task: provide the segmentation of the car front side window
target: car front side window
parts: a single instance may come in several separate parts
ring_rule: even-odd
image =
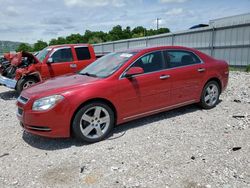
[[[63,49],[59,49],[54,52],[51,57],[52,58],[54,63],[66,62],[70,62],[74,60],[73,59],[71,48],[65,48]]]
[[[163,69],[164,67],[163,59],[162,57],[162,53],[161,51],[157,51],[157,52],[150,53],[145,55],[137,60],[132,66],[133,67],[139,67],[143,68],[144,72],[144,73],[148,73],[158,71]]]

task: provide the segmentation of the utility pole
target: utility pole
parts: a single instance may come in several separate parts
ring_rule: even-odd
[[[156,19],[157,25],[157,31],[159,28],[159,22],[161,19],[162,18],[158,18]]]

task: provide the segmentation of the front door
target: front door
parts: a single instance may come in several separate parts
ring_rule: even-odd
[[[121,105],[122,109],[122,113],[123,119],[132,119],[135,117],[152,112],[159,109],[159,108],[164,107],[170,102],[170,83],[167,79],[167,76],[163,73],[165,73],[165,65],[163,60],[163,56],[161,50],[156,52],[150,53],[143,56],[133,63],[131,67],[139,67],[143,68],[144,72],[143,74],[134,76],[133,78],[127,78],[122,76],[119,81],[119,87],[124,89],[120,93],[120,99],[124,105]]]
[[[52,60],[52,62],[47,63],[43,63],[41,67],[42,75],[45,77],[42,79],[47,79],[53,77],[75,72],[77,68],[77,64],[73,61],[72,50],[70,47],[66,47],[64,48],[60,48],[56,49],[51,53],[50,57]]]

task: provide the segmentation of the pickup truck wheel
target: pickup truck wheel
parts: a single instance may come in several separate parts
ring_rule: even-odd
[[[114,125],[114,113],[110,107],[104,103],[100,102],[94,102],[83,106],[76,114],[73,121],[72,128],[74,136],[79,140],[91,143],[100,141],[104,139],[110,132],[113,129]]]
[[[200,103],[201,107],[205,109],[210,109],[214,107],[218,104],[219,100],[220,92],[220,88],[217,82],[215,81],[211,81],[207,83],[203,89],[203,90]]]
[[[26,89],[30,87],[36,83],[38,82],[35,78],[29,77],[31,78],[24,78],[20,79],[17,83],[16,90],[19,95],[22,91],[22,90]]]

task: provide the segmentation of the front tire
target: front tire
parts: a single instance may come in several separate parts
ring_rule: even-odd
[[[205,86],[203,89],[200,102],[201,107],[205,109],[210,109],[215,107],[218,103],[219,102],[220,90],[219,84],[215,81],[209,81]]]
[[[115,121],[114,114],[113,110],[106,104],[101,102],[93,102],[83,106],[76,114],[74,118],[72,126],[72,130],[74,135],[79,141],[83,141],[91,143],[100,141],[104,139],[110,132],[113,129]]]
[[[17,83],[16,90],[19,95],[22,91],[22,90],[26,89],[30,87],[38,82],[35,78],[31,77],[26,77],[28,78],[23,78],[18,81]]]

